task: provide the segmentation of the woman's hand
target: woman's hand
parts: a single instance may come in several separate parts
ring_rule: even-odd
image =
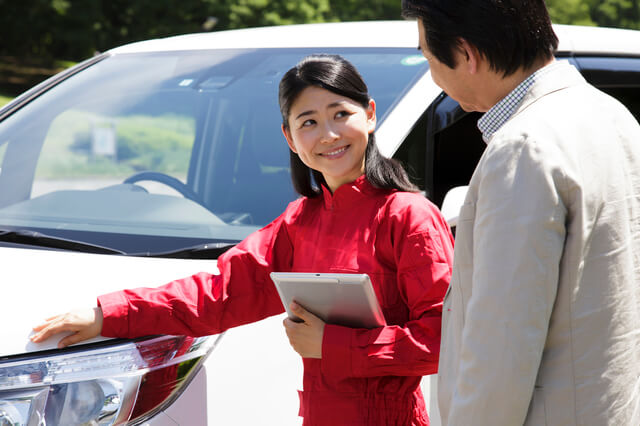
[[[322,343],[325,323],[319,318],[307,311],[299,305],[294,302],[289,305],[294,314],[303,320],[303,322],[295,322],[288,318],[284,319],[283,323],[291,345],[296,352],[304,358],[322,358]]]
[[[45,322],[33,328],[36,333],[31,336],[31,341],[35,343],[41,342],[53,335],[62,332],[71,332],[73,333],[60,340],[57,347],[62,348],[100,335],[102,330],[103,316],[101,308],[97,307],[90,309],[75,310],[61,315],[48,318]]]

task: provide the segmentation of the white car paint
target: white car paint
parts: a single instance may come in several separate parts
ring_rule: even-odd
[[[203,270],[216,271],[215,261],[145,258],[89,254],[63,251],[20,249],[0,247],[0,259],[6,259],[2,263],[2,279],[5,289],[0,304],[0,323],[12,325],[0,328],[0,356],[12,355],[55,348],[57,342],[62,336],[56,336],[40,344],[34,344],[29,341],[32,327],[47,317],[65,312],[71,309],[96,305],[96,296],[119,289],[146,286],[154,287],[165,283],[172,279],[190,275]]]
[[[322,48],[337,47],[418,47],[417,23],[413,21],[369,21],[364,22],[307,24],[275,27],[265,27],[183,35],[139,42],[115,48],[110,51],[115,54],[141,52],[184,50],[202,50],[214,48],[269,48],[318,47]],[[620,29],[562,25],[554,25],[554,29],[560,40],[558,52],[626,54],[640,54],[639,36],[637,31]]]

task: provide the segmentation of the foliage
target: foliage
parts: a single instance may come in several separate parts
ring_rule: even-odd
[[[95,53],[132,41],[198,31],[232,29],[258,26],[316,22],[400,19],[401,0],[167,0],[159,1],[151,0],[0,0],[0,27],[2,31],[0,55],[19,58],[20,62],[36,62],[41,65],[51,65],[56,58],[77,61],[85,59]],[[552,19],[556,23],[640,28],[640,0],[547,0]]]
[[[338,21],[350,21],[373,20],[395,20],[402,19],[401,14],[401,0],[372,0],[368,1],[358,0],[331,0],[331,6],[333,17]]]
[[[561,24],[568,24],[594,26],[595,24],[591,18],[589,5],[583,0],[547,0],[546,2],[553,22]]]
[[[272,25],[292,24],[310,22],[321,22],[326,21],[329,13],[329,0],[284,1],[280,0],[235,0],[229,8],[229,17],[228,28],[239,28]]]
[[[215,23],[214,30],[313,22],[353,20],[400,19],[400,0],[263,0],[236,0],[230,1],[208,0],[138,0],[134,2],[127,0],[0,0],[0,26],[3,30],[3,42],[0,46],[0,54],[24,58],[35,57],[51,61],[55,58],[77,61],[93,55],[95,51],[103,51],[123,43],[150,38],[202,31],[204,26]]]
[[[0,107],[4,106],[6,104],[13,99],[10,97],[4,96],[0,94]]]
[[[640,0],[607,0],[603,1],[589,0],[590,7],[593,20],[600,26],[622,27],[629,28],[640,29]]]
[[[563,24],[586,25],[592,25],[636,29],[640,29],[640,0],[546,0],[553,22]]]

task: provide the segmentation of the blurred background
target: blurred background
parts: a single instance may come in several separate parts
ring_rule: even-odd
[[[75,63],[108,49],[128,42],[192,32],[213,31],[261,26],[319,22],[400,19],[400,0],[133,0],[0,0],[0,106],[31,86]],[[546,0],[554,23],[590,25],[640,29],[640,0]]]

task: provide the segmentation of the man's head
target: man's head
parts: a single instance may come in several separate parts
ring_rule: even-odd
[[[544,59],[550,59],[558,44],[544,0],[402,0],[402,12],[404,17],[416,19],[423,24],[426,43],[434,57],[451,68],[456,67],[454,50],[459,48],[461,40],[465,40],[476,49],[489,63],[494,71],[501,72],[505,77],[521,69],[527,69]]]
[[[553,59],[553,52],[557,48],[558,40],[553,30],[544,0],[402,0],[402,10],[404,18],[417,19],[420,37],[419,44],[421,51],[429,61],[433,80],[467,111],[486,111],[518,84],[525,75]]]

